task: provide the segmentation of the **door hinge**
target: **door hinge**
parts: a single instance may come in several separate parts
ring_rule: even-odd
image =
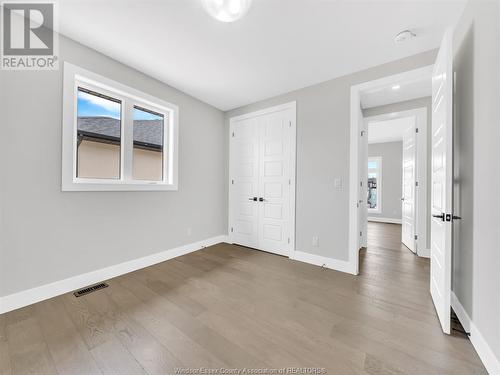
[[[360,237],[362,237],[362,231],[360,231]]]
[[[232,231],[230,232],[234,232],[234,231],[232,226],[230,230]]]
[[[418,235],[415,235],[414,238],[416,240],[418,240]]]
[[[291,179],[288,180],[289,185],[291,185]]]
[[[288,238],[288,244],[290,244],[290,238]]]
[[[363,130],[360,132],[360,136],[363,137],[365,133],[365,130]]]
[[[415,186],[419,187],[417,186],[419,186],[419,182],[417,181],[415,181]]]
[[[234,180],[231,180],[231,184],[234,185]]]
[[[232,133],[232,137],[235,137],[235,133],[233,131]]]
[[[419,128],[415,128],[415,132],[418,133],[419,133]]]
[[[362,188],[363,184],[363,181],[360,181],[360,185]]]
[[[289,127],[292,127],[292,121],[289,121]]]

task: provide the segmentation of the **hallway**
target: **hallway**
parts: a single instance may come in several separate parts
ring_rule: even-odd
[[[384,334],[378,333],[374,335],[376,341],[382,346],[399,343],[399,349],[392,352],[390,363],[401,355],[400,350],[408,355],[409,364],[416,357],[437,358],[449,350],[456,355],[471,362],[475,366],[464,372],[473,374],[486,372],[472,346],[468,340],[460,333],[453,331],[451,336],[442,334],[429,291],[429,281],[430,263],[429,259],[416,256],[405,246],[401,242],[401,225],[373,222],[369,222],[367,236],[368,248],[360,251],[360,274],[358,278],[358,294],[371,298],[371,302],[379,308],[386,309],[394,314],[395,325],[389,325],[383,329]],[[393,373],[391,369],[387,368],[380,373]],[[406,325],[407,330],[401,330],[398,324]],[[443,364],[450,360],[443,356]],[[376,328],[381,329],[382,325]]]

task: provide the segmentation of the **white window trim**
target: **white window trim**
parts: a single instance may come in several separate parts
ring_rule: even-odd
[[[177,106],[84,69],[69,63],[65,61],[64,66],[62,136],[62,191],[165,191],[178,189],[178,157],[179,111]],[[121,110],[121,162],[120,179],[92,179],[76,177],[77,129],[77,92],[79,86],[104,94],[122,101]],[[152,110],[164,115],[164,124],[163,181],[132,180],[133,146],[133,110],[134,106]]]
[[[375,168],[368,168],[368,173],[370,173],[370,170],[374,171],[378,174],[377,187],[377,208],[373,209],[369,208],[367,208],[368,213],[372,213],[379,214],[382,212],[382,185],[383,181],[382,170],[382,158],[381,156],[378,156],[374,157],[370,157],[368,158],[368,162],[373,161],[377,162],[378,168],[374,169]]]

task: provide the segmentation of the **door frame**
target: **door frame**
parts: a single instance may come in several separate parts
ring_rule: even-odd
[[[374,121],[394,120],[398,118],[415,117],[415,126],[418,130],[418,135],[416,138],[416,180],[418,184],[415,194],[416,199],[415,210],[415,228],[419,238],[417,241],[416,253],[418,256],[430,258],[430,250],[427,245],[430,233],[430,223],[428,214],[430,206],[428,191],[430,181],[428,178],[428,162],[430,162],[428,146],[428,111],[426,107],[418,108],[366,117],[365,118],[367,130],[369,122]]]
[[[358,143],[362,124],[364,123],[361,109],[361,92],[371,89],[377,89],[418,79],[424,78],[430,78],[432,74],[433,65],[429,65],[421,68],[393,75],[351,86],[350,105],[350,152],[349,175],[349,230],[348,234],[349,270],[355,275],[359,274],[359,250],[358,245],[359,241],[358,186],[360,180],[359,171]]]
[[[232,117],[229,120],[229,130],[228,135],[229,139],[228,156],[228,235],[230,242],[232,237],[231,233],[232,213],[231,207],[232,193],[232,188],[231,163],[232,163],[230,142],[233,130],[233,124],[238,121],[245,120],[285,110],[292,110],[290,146],[290,168],[291,174],[290,178],[291,182],[290,201],[290,212],[289,225],[291,229],[289,249],[287,256],[293,259],[293,254],[296,250],[295,246],[296,240],[296,154],[296,145],[297,139],[296,135],[297,125],[296,127],[297,120],[296,101],[292,101],[280,105],[274,106]]]

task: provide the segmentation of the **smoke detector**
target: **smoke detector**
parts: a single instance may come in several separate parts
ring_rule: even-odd
[[[400,32],[394,37],[395,44],[396,43],[402,43],[415,37],[416,37],[416,34],[409,30],[405,30]]]

